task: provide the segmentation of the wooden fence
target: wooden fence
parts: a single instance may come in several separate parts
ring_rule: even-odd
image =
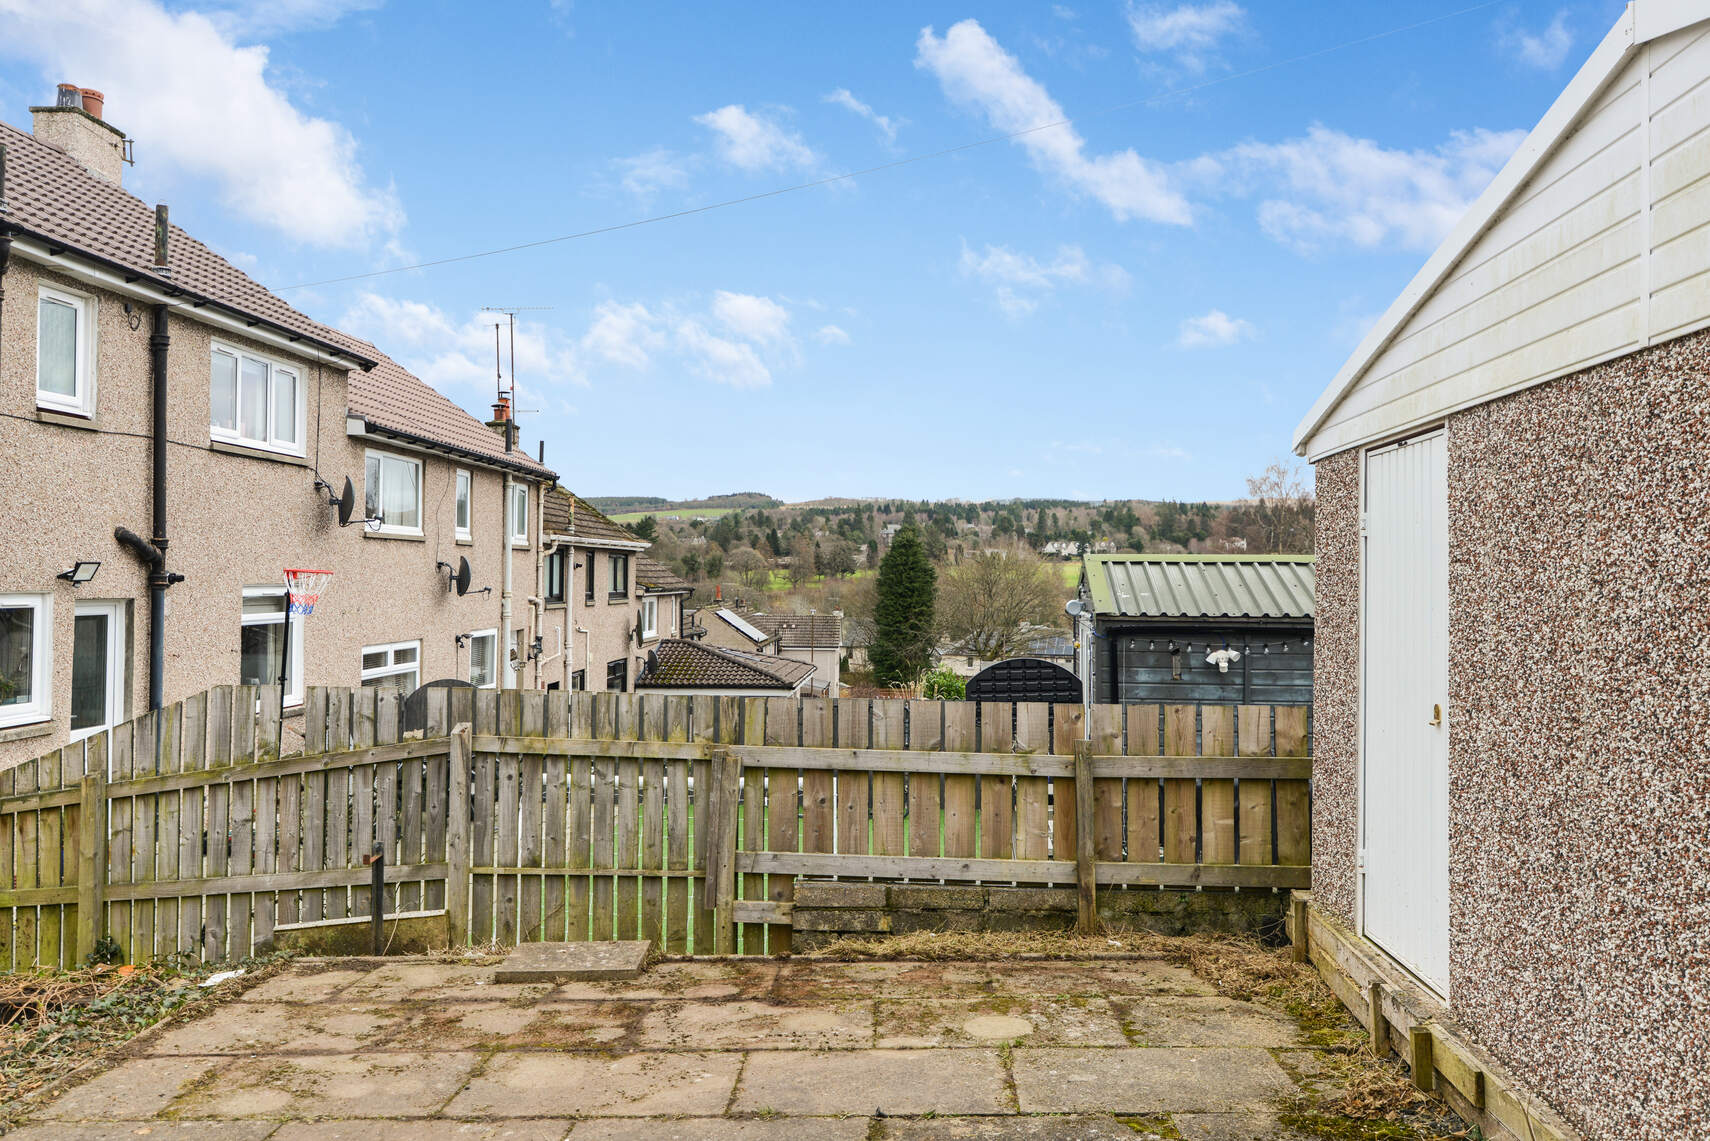
[[[430,690],[425,731],[404,736],[396,693],[310,688],[303,719],[304,752],[280,757],[277,696],[264,689],[224,686],[0,774],[0,970],[76,965],[107,935],[131,962],[180,951],[210,959],[237,958],[270,944],[276,928],[370,915],[368,852],[385,853],[387,912],[443,912],[457,943],[649,937],[669,952],[788,951],[790,904],[797,876],[1079,886],[1085,914],[1101,889],[1307,887],[1309,876],[1309,725],[1305,706],[1094,706],[1087,736],[1081,706],[873,699],[746,699]]]

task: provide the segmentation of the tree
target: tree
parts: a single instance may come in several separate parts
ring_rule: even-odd
[[[912,684],[931,664],[934,636],[934,612],[936,572],[925,551],[918,529],[911,524],[901,528],[879,566],[875,607],[875,639],[869,654],[876,677],[883,684]]]
[[[658,526],[656,518],[651,515],[645,515],[628,529],[639,538],[650,543],[656,541],[658,537]]]
[[[745,585],[755,590],[763,590],[768,583],[770,576],[770,566],[766,559],[757,551],[747,546],[730,553],[725,566],[740,578]]]
[[[820,570],[828,576],[852,576],[858,569],[858,549],[850,542],[843,540],[832,540],[823,544],[820,549],[818,559]]]
[[[699,554],[692,550],[684,553],[682,557],[682,568],[685,578],[691,581],[698,579],[702,564],[702,560]]]
[[[724,553],[715,546],[710,546],[704,558],[704,566],[708,579],[718,580],[723,572],[725,560]]]
[[[1315,496],[1313,488],[1298,465],[1277,461],[1272,463],[1259,475],[1247,479],[1249,496],[1255,501],[1251,506],[1251,525],[1245,529],[1249,549],[1264,553],[1312,553],[1315,542]]]
[[[1027,654],[1038,639],[1038,627],[1055,627],[1061,622],[1064,593],[1056,569],[1021,551],[1010,553],[977,553],[946,572],[940,588],[938,603],[941,629],[946,639],[977,659],[994,661]]]
[[[816,571],[815,543],[810,533],[803,531],[793,535],[790,544],[791,562],[789,576],[793,585],[800,586],[812,579]]]

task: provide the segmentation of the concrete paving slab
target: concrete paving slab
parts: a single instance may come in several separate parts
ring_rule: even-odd
[[[958,1117],[886,1121],[885,1141],[1144,1141],[1146,1134],[1108,1115],[1054,1115],[1050,1116]]]
[[[299,962],[244,992],[243,999],[249,1002],[267,1002],[276,1001],[302,1003],[325,1001],[335,996],[347,987],[367,979],[370,972],[363,970],[325,967],[315,962]]]
[[[1232,1046],[1287,1047],[1299,1044],[1299,1025],[1278,1013],[1255,1004],[1217,997],[1150,996],[1142,998],[1118,998],[1111,1002],[1136,1046]]]
[[[453,965],[428,962],[390,964],[377,968],[341,993],[339,997],[351,1001],[492,1001],[531,1000],[545,997],[551,990],[550,984],[498,984],[493,981],[491,967]]]
[[[774,1112],[789,1116],[804,1115],[871,1114],[881,1109],[888,1114],[973,1114],[1009,1112],[1002,1063],[996,1050],[964,1049],[936,1050],[874,1050],[820,1052],[760,1051],[749,1056],[732,1110],[742,1113]]]
[[[866,1118],[786,1118],[769,1120],[717,1118],[661,1119],[596,1119],[579,1122],[571,1132],[570,1141],[804,1141],[865,1141],[870,1125]]]
[[[1109,996],[1128,995],[1216,995],[1215,989],[1185,968],[1154,960],[1088,962],[1040,961],[946,965],[943,983],[951,988],[977,987],[991,993]]]
[[[493,983],[557,983],[573,981],[622,981],[634,979],[641,974],[651,947],[649,940],[558,942],[525,943],[518,945],[493,972]]]
[[[208,1016],[173,1029],[145,1044],[144,1051],[150,1055],[162,1055],[350,1052],[375,1044],[402,1023],[406,1012],[393,1006],[348,1006],[330,1002],[305,1007],[281,1002],[251,1003],[244,1000],[215,1008]]]
[[[636,980],[613,982],[569,982],[554,988],[543,1000],[549,1002],[599,1001],[604,1000],[647,1001],[667,999],[717,1000],[729,998],[765,998],[772,992],[780,970],[777,964],[756,962],[690,961],[657,964]]]
[[[1296,1089],[1286,1074],[1263,1049],[1213,1048],[1145,1048],[1105,1049],[1019,1048],[1010,1055],[1020,1106],[1023,1113],[1105,1111],[1121,1115],[1185,1111],[1224,1112],[1262,1108],[1275,1098]]]
[[[824,962],[811,960],[793,960],[781,967],[774,996],[786,1002],[813,1002],[855,997],[891,996],[950,997],[962,991],[946,991],[946,965],[935,963],[883,962]],[[988,989],[976,981],[964,988],[968,996],[977,997]]]
[[[993,1045],[1006,1041],[1037,1045],[1076,1045],[1125,1046],[1129,1043],[1110,1004],[1104,998],[1000,995],[958,1000],[883,999],[878,1003],[877,1046],[894,1048],[948,1046]]]
[[[874,1020],[871,1002],[832,1003],[801,1006],[739,1000],[719,1003],[693,1002],[652,1003],[640,1026],[639,1044],[645,1048],[674,1049],[815,1049],[864,1047],[873,1045]]]
[[[1184,1141],[1310,1141],[1307,1137],[1280,1124],[1274,1111],[1265,1110],[1239,1113],[1201,1114],[1188,1113],[1173,1115],[1173,1120]]]
[[[268,1141],[562,1141],[570,1130],[571,1121],[546,1119],[489,1121],[411,1121],[352,1119],[348,1120],[285,1124]]]
[[[633,1045],[643,1013],[651,1004],[612,1002],[588,1002],[550,1005],[536,1004],[455,1002],[414,1007],[409,1017],[385,1041],[385,1048],[478,1050],[528,1048],[626,1050]]]
[[[498,1056],[454,1098],[445,1111],[452,1116],[534,1116],[555,1115],[592,1116],[715,1115],[723,1112],[741,1067],[742,1055],[735,1053],[648,1053],[617,1056],[557,1053],[511,1053]]]
[[[230,1059],[215,1057],[165,1057],[137,1059],[125,1062],[68,1091],[46,1107],[38,1116],[53,1120],[85,1120],[149,1118],[160,1113],[187,1088],[230,1063]]]
[[[268,1121],[246,1122],[205,1122],[181,1123],[156,1120],[130,1120],[93,1123],[54,1122],[28,1125],[7,1133],[7,1141],[135,1141],[140,1136],[152,1141],[261,1141],[275,1129],[276,1123]]]
[[[240,1059],[218,1073],[217,1078],[174,1100],[167,1114],[177,1118],[226,1118],[323,1116],[334,1117],[430,1117],[462,1086],[481,1058],[473,1053],[372,1052],[364,1054],[299,1055]]]

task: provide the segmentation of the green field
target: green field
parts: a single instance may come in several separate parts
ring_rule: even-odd
[[[1064,585],[1072,590],[1078,585],[1082,568],[1079,561],[1072,561],[1061,564],[1061,569]]]
[[[643,517],[650,516],[662,517],[675,515],[686,522],[695,518],[714,520],[731,513],[736,508],[665,508],[654,510],[622,513],[608,516],[615,522],[621,525],[627,525],[639,522]]]

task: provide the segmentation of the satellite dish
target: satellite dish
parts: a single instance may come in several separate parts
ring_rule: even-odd
[[[453,583],[457,596],[464,596],[470,588],[472,573],[467,557],[460,557],[459,564]]]
[[[1065,608],[1066,614],[1072,617],[1078,617],[1082,614],[1084,607],[1082,602],[1078,599],[1071,599],[1066,603]]]
[[[334,501],[337,508],[339,526],[344,527],[350,523],[355,504],[355,490],[351,479],[347,476],[344,482],[342,494]]]

